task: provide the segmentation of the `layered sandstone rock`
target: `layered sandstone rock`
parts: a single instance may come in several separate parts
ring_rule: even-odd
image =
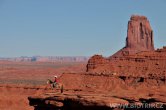
[[[92,56],[88,62],[87,67],[87,71],[93,70],[94,69],[98,67],[106,64],[107,63],[109,62],[101,55],[95,55],[93,56]]]
[[[62,94],[58,93],[61,91],[57,91],[53,90],[52,92],[48,91],[39,95],[39,94],[36,96],[28,97],[29,103],[32,106],[34,106],[34,110],[128,110],[127,106],[134,105],[136,110],[142,110],[148,106],[143,106],[143,104],[149,104],[149,109],[154,108],[156,103],[162,106],[156,106],[162,108],[166,107],[166,98],[165,92],[166,92],[165,88],[165,84],[163,80],[156,77],[152,78],[134,77],[129,76],[107,75],[96,75],[81,73],[63,73],[59,81],[63,82],[64,88],[65,86],[64,93]],[[123,109],[120,105],[126,105]],[[142,105],[142,107],[139,106]]]
[[[154,50],[153,37],[153,32],[151,28],[150,24],[148,20],[145,16],[137,16],[133,15],[132,17],[131,15],[130,21],[128,23],[128,28],[126,42],[126,48],[135,49],[137,51],[150,51]]]
[[[166,51],[166,46],[161,49],[154,50],[153,36],[153,32],[151,28],[150,24],[148,20],[145,16],[141,16],[133,15],[128,23],[128,29],[126,41],[126,46],[120,50],[110,57],[108,58],[103,58],[102,56],[98,56],[98,58],[96,55],[91,58],[90,59],[87,65],[87,71],[90,72],[96,73],[97,72],[103,72],[104,71],[108,73],[116,73],[124,75],[141,76],[145,75],[147,76],[151,74],[159,76],[165,76],[166,69],[166,63],[165,65],[166,59],[165,53]]]
[[[126,46],[122,49],[113,55],[112,57],[119,57],[130,54],[134,54],[142,51],[152,51],[154,50],[153,35],[153,31],[151,27],[148,19],[144,16],[132,15],[128,23],[127,35],[126,42]]]

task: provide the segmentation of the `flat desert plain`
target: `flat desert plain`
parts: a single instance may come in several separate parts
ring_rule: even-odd
[[[54,63],[44,62],[16,62],[4,61],[0,61],[0,110],[33,110],[34,108],[30,106],[27,97],[36,94],[40,94],[43,92],[48,91],[49,88],[46,89],[47,85],[46,83],[47,79],[49,79],[53,80],[55,74],[56,75],[60,77],[62,73],[67,72],[83,72],[87,69],[85,69],[86,62],[58,62]]]

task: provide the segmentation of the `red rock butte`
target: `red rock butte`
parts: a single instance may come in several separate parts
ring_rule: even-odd
[[[165,65],[166,59],[166,46],[161,49],[155,50],[154,48],[153,35],[153,31],[147,18],[148,17],[136,15],[132,15],[128,23],[127,36],[126,41],[126,45],[121,49],[117,52],[111,56],[107,58],[105,58],[100,55],[95,55],[90,58],[87,65],[87,72],[102,74],[110,74],[115,73],[121,75],[125,75],[123,74],[136,76],[138,75],[140,76],[145,75],[149,76],[151,74],[159,76],[161,75],[165,76],[166,70],[166,63]]]
[[[153,30],[152,30],[149,22],[147,18],[144,16],[132,15],[128,23],[127,35],[126,42],[126,46],[112,56],[116,57],[121,56],[123,55],[121,54],[132,54],[137,53],[143,51],[152,51],[154,50],[153,35]]]
[[[128,49],[135,50],[136,52],[143,51],[150,51],[154,50],[153,36],[153,32],[151,28],[150,24],[148,20],[145,16],[135,16],[133,15],[130,19],[130,21],[128,23],[128,29],[127,33],[126,44],[125,48],[130,48]]]

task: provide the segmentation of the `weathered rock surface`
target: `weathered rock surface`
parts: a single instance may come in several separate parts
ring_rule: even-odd
[[[147,18],[144,16],[133,15],[130,19],[130,21],[128,23],[128,28],[126,42],[126,46],[124,47],[128,48],[138,51],[152,51],[154,50],[153,35],[153,30],[152,30],[149,22]]]
[[[115,73],[121,75],[127,75],[145,77],[151,76],[158,77],[165,77],[166,75],[166,49],[164,46],[162,49],[158,49],[154,51],[148,52],[142,52],[135,54],[129,55],[125,55],[121,57],[114,58],[108,59],[105,58],[106,62],[104,64],[103,62],[101,63],[91,62],[91,58],[87,64],[88,72],[92,73],[105,74],[110,74]]]
[[[117,57],[130,54],[134,54],[142,51],[153,51],[154,49],[153,34],[153,30],[151,28],[150,24],[148,20],[145,16],[144,16],[135,15],[131,16],[129,23],[128,21],[128,25],[127,34],[126,43],[125,47],[120,50],[111,57]]]
[[[107,67],[105,66],[111,67],[113,67],[109,65],[109,60],[105,58],[101,55],[95,55],[93,56],[89,59],[86,67],[87,67],[87,72],[93,72],[91,71],[96,72],[100,72],[98,71],[102,72],[101,71],[105,72],[104,71],[108,69],[106,69]],[[103,67],[103,65],[105,67],[103,71]]]
[[[165,95],[166,90],[165,88],[166,82],[163,82],[163,84],[158,83],[163,80],[162,79],[154,78],[144,78],[127,76],[109,75],[101,75],[82,73],[64,73],[59,81],[63,82],[65,89],[63,94],[60,94],[60,92],[50,91],[40,95],[31,97],[28,98],[30,103],[30,105],[35,107],[35,110],[69,110],[109,110],[114,109],[116,110],[118,107],[119,110],[124,109],[130,108],[130,106],[136,106],[135,108],[141,104],[143,108],[145,104],[149,104],[149,109],[154,107],[153,106],[155,105],[155,110],[158,107],[164,108],[166,106],[166,102]]]
[[[128,24],[128,28],[126,42],[126,46],[108,58],[105,58],[101,56],[96,55],[90,58],[87,65],[87,70],[88,72],[99,73],[107,73],[130,74],[135,76],[140,75],[145,75],[156,74],[160,76],[161,74],[164,75],[166,74],[166,66],[165,61],[166,63],[166,58],[165,54],[166,52],[165,47],[161,49],[155,50],[154,49],[153,36],[153,32],[151,28],[150,24],[147,18],[144,16],[132,15]]]

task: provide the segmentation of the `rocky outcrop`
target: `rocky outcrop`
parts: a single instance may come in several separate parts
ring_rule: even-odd
[[[131,106],[135,106],[134,109],[139,109],[140,105],[142,107],[141,109],[145,108],[144,104],[149,105],[148,108],[150,109],[152,108],[157,109],[157,107],[163,108],[166,106],[165,91],[165,86],[166,82],[162,79],[158,79],[157,77],[149,77],[145,78],[141,77],[123,76],[115,75],[99,75],[80,73],[65,73],[61,76],[60,81],[63,82],[65,88],[63,93],[61,95],[60,91],[55,92],[55,91],[51,92],[49,91],[44,94],[39,95],[30,97],[28,98],[30,103],[29,102],[30,105],[35,107],[35,110],[115,110],[119,110],[130,109]],[[159,83],[163,81],[163,84]]]
[[[128,101],[118,98],[110,98],[109,96],[105,96],[102,94],[85,94],[87,95],[79,94],[71,94],[57,95],[55,93],[53,97],[49,96],[50,97],[29,97],[30,104],[31,106],[38,105],[36,106],[35,106],[35,110],[110,110],[116,107],[111,107],[110,103],[111,103],[109,99],[112,99],[112,103],[116,103],[119,102],[123,104],[128,104]],[[104,99],[106,100],[103,100]]]
[[[164,110],[166,107],[166,100],[163,98],[156,96],[154,96],[150,98],[147,96],[143,98],[136,98],[129,96],[112,96],[109,94],[65,94],[59,95],[55,94],[51,95],[46,94],[48,95],[44,95],[41,97],[29,97],[30,105],[33,106],[34,106],[35,110],[129,110],[127,109],[141,110],[146,109],[151,110],[151,109],[155,110],[162,109]],[[154,94],[150,94],[148,95],[152,95]]]
[[[95,71],[101,72],[105,72],[106,70],[107,74],[109,71],[116,72],[125,73],[123,72],[138,74],[143,72],[144,70],[144,68],[149,68],[145,65],[148,61],[148,64],[153,66],[156,62],[157,61],[147,60],[152,57],[157,54],[156,53],[154,49],[153,36],[153,31],[148,20],[146,16],[132,15],[128,23],[128,25],[126,43],[125,47],[120,50],[108,58],[103,58],[102,56],[98,57],[96,55],[90,58],[87,65],[87,71],[90,72],[97,72]],[[143,65],[141,69],[137,69],[140,64],[140,63],[137,62],[140,61],[144,62],[146,63],[141,63],[141,65]],[[158,60],[161,58],[157,57],[156,56],[156,60]],[[164,53],[160,53],[158,54],[162,54]],[[138,71],[133,71],[136,70]]]
[[[107,73],[108,75],[111,71],[112,72],[123,75],[127,75],[136,76],[145,77],[151,75],[157,76],[160,77],[166,76],[166,49],[164,46],[162,49],[158,49],[154,51],[147,52],[142,52],[135,54],[130,55],[126,55],[122,57],[118,57],[109,59],[109,60],[107,59],[108,62],[103,65],[104,64],[96,64],[94,61],[93,65],[95,66],[95,69],[88,69],[88,72],[92,73],[96,73],[96,71],[102,73],[104,72],[100,70],[105,70]],[[87,68],[89,67],[87,63]]]
[[[108,61],[101,55],[95,55],[91,57],[88,62],[87,67],[87,71],[93,70],[98,67],[102,67],[102,65],[104,65],[108,63]]]
[[[131,17],[128,23],[128,25],[127,34],[126,43],[125,47],[120,50],[112,56],[110,57],[120,57],[126,55],[133,54],[143,51],[154,51],[153,33],[153,29],[152,31],[149,21],[145,16],[134,15],[132,16]]]
[[[125,48],[129,48],[133,50],[140,51],[152,51],[154,50],[153,35],[153,30],[152,30],[149,22],[147,18],[144,16],[133,15],[132,17],[131,15],[130,21],[128,23],[128,29],[127,33],[126,44]]]

